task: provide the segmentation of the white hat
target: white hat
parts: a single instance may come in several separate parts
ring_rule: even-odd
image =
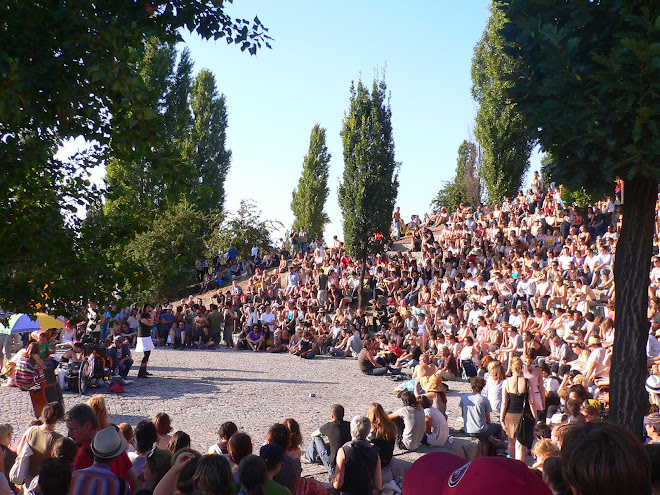
[[[171,305],[167,305],[165,309],[168,310],[172,310],[173,308],[173,306]]]
[[[647,378],[646,383],[646,390],[650,393],[660,393],[660,376],[654,375],[652,375]]]
[[[115,426],[111,426],[97,432],[91,444],[91,450],[96,457],[103,459],[113,459],[119,456],[126,448],[126,442],[119,433]]]

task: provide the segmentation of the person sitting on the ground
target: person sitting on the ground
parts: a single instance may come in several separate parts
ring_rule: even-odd
[[[378,452],[366,439],[371,429],[370,420],[365,416],[360,415],[353,418],[350,423],[351,441],[340,448],[337,455],[337,464],[332,483],[333,488],[347,495],[358,495],[371,493],[375,490],[380,490],[382,486],[381,463]]]
[[[399,374],[401,369],[390,367],[385,359],[380,357],[374,357],[374,352],[375,344],[372,338],[366,338],[363,344],[363,348],[358,355],[358,364],[360,371],[368,375],[381,376],[386,374],[389,372],[392,374]]]
[[[323,425],[311,434],[312,438],[306,453],[302,457],[303,461],[312,463],[321,462],[326,468],[331,475],[335,470],[337,452],[342,445],[350,440],[350,423],[344,420],[344,408],[340,405],[336,404],[331,407],[330,414],[331,421]],[[327,438],[327,442],[322,437]]]
[[[239,486],[239,466],[243,458],[244,458],[252,454],[253,446],[250,436],[243,432],[236,432],[230,439],[228,443],[228,457],[231,463],[231,470],[236,488]]]
[[[96,415],[91,407],[84,404],[77,404],[67,411],[64,417],[68,430],[68,436],[81,447],[76,458],[74,466],[74,471],[90,467],[94,464],[94,455],[91,445],[94,438],[97,433],[98,424]],[[127,454],[124,449],[121,453],[110,461],[110,468],[112,472],[119,477],[127,480],[131,488],[137,485],[137,475]]]
[[[120,478],[112,472],[110,464],[121,455],[125,455],[126,443],[119,433],[115,426],[111,426],[96,433],[90,445],[94,461],[93,465],[87,468],[76,470],[73,474],[70,487],[70,495],[100,495],[109,494],[130,495],[131,491],[129,485],[124,478]]]
[[[302,471],[301,460],[290,456],[284,456],[285,450],[289,445],[291,437],[291,433],[285,424],[277,423],[270,427],[267,433],[266,438],[269,445],[278,446],[281,450],[283,455],[282,464],[273,477],[274,481],[285,487],[293,494],[297,493],[298,486]]]
[[[651,493],[651,464],[649,456],[640,440],[629,431],[620,426],[610,423],[599,422],[570,427],[564,436],[561,451],[563,476],[573,494],[590,495],[618,495],[624,493],[628,495],[647,495]]]
[[[237,426],[231,420],[226,422],[222,423],[217,433],[219,438],[219,442],[211,446],[208,450],[208,454],[219,455],[228,455],[228,444],[229,440],[234,434],[238,432]]]
[[[114,337],[113,344],[108,350],[108,356],[111,361],[112,365],[113,374],[117,374],[122,377],[126,378],[134,362],[132,358],[129,345],[125,341],[124,337],[120,335]]]
[[[500,447],[504,444],[502,437],[502,428],[500,424],[495,423],[491,423],[491,414],[492,410],[489,400],[481,394],[485,385],[485,381],[483,377],[473,377],[470,381],[472,394],[465,394],[461,396],[460,405],[463,417],[465,432],[469,435],[474,437],[487,439],[495,446]]]
[[[252,328],[248,333],[246,337],[247,342],[250,348],[255,352],[265,349],[265,338],[263,333],[259,325],[255,323]],[[256,315],[256,311],[252,313]]]
[[[284,450],[279,445],[273,444],[266,444],[260,448],[259,455],[266,464],[266,481],[264,489],[264,495],[292,495],[290,489],[284,485],[278,482],[274,479],[281,471],[286,456]]]
[[[316,344],[314,341],[312,334],[308,329],[303,332],[303,337],[300,341],[296,354],[302,358],[307,359],[313,359],[316,355]]]
[[[197,339],[194,345],[201,349],[215,349],[217,344],[214,340],[212,335],[211,335],[209,326],[204,326],[197,334]]]
[[[411,392],[407,391],[403,391],[400,396],[404,406],[390,414],[389,419],[394,421],[397,426],[397,446],[403,450],[415,450],[420,444],[425,433],[425,414],[418,401],[416,396]]]
[[[446,418],[444,414],[434,407],[428,397],[422,395],[419,400],[424,411],[425,419],[425,433],[422,439],[422,444],[432,446],[443,446],[447,441],[449,434],[449,430]]]

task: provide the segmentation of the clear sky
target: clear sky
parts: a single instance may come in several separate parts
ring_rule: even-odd
[[[197,70],[208,68],[215,74],[218,90],[226,95],[229,121],[227,144],[233,154],[231,169],[226,180],[226,208],[230,213],[236,210],[241,199],[250,198],[256,202],[264,218],[281,220],[288,229],[294,220],[290,208],[292,190],[296,187],[308,148],[311,129],[317,123],[326,128],[328,149],[331,154],[329,187],[330,192],[325,208],[332,222],[326,227],[325,238],[330,239],[335,233],[343,240],[341,214],[337,201],[337,187],[343,171],[342,143],[339,134],[344,114],[348,107],[350,82],[361,78],[370,87],[375,74],[385,68],[385,79],[390,92],[396,157],[400,164],[398,203],[405,218],[429,211],[429,204],[444,180],[449,180],[454,175],[458,145],[470,135],[477,106],[470,96],[470,67],[474,46],[482,34],[488,15],[489,0],[401,2],[364,0],[322,2],[310,1],[237,0],[226,10],[233,16],[252,20],[256,14],[272,35],[272,50],[262,49],[255,57],[223,41],[204,41],[195,36],[184,36]]]

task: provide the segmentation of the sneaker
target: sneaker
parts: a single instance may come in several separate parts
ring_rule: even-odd
[[[301,457],[301,461],[306,464],[312,464],[312,461],[308,459],[307,455],[306,454],[302,454]]]

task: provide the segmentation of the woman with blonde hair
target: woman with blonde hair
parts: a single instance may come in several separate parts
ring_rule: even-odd
[[[532,450],[532,454],[535,460],[534,464],[531,467],[531,469],[539,469],[542,473],[544,463],[548,458],[552,457],[559,456],[559,449],[548,439],[542,439],[535,444]]]
[[[108,411],[104,400],[104,396],[99,394],[95,394],[89,399],[86,404],[91,407],[95,414],[97,418],[99,431],[106,428],[110,425]]]
[[[500,410],[502,401],[502,392],[504,381],[506,377],[505,371],[500,361],[494,360],[488,364],[488,371],[489,375],[486,381],[486,386],[483,393],[489,400],[491,407],[494,411]]]
[[[503,428],[509,439],[508,452],[511,458],[515,458],[524,462],[526,447],[516,440],[516,431],[523,413],[523,405],[526,400],[530,405],[532,414],[537,420],[537,413],[536,408],[532,407],[533,393],[531,389],[528,385],[528,381],[523,375],[523,362],[518,356],[511,359],[511,366],[512,376],[505,380],[502,390],[502,399],[500,419]]]
[[[392,459],[397,431],[396,424],[392,421],[379,403],[372,403],[369,408],[367,416],[371,423],[371,430],[368,439],[378,452],[380,457],[382,466],[387,466]]]
[[[289,430],[291,435],[290,438],[289,445],[285,451],[287,455],[300,459],[302,453],[300,447],[303,442],[299,424],[295,419],[291,418],[285,418],[282,422]]]

